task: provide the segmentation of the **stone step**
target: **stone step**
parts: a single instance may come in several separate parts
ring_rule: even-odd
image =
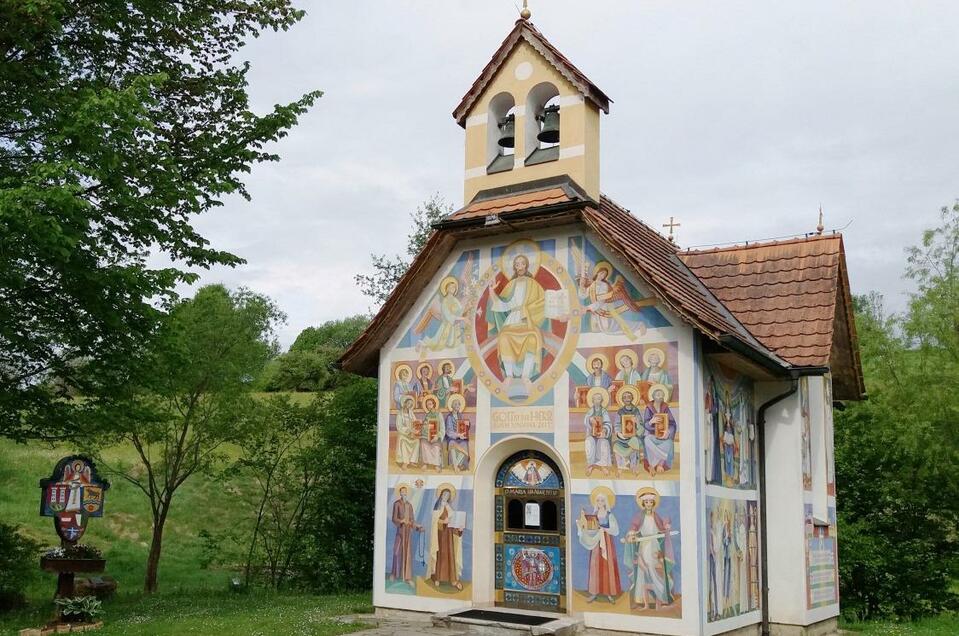
[[[465,629],[471,634],[481,634],[489,636],[572,636],[582,630],[583,620],[560,615],[532,611],[489,607],[491,608],[473,608],[489,614],[483,617],[470,617],[461,615],[468,609],[463,609],[433,615],[432,624],[437,627],[452,629]],[[548,619],[547,621],[536,625],[525,624],[520,620],[510,620],[509,614]]]

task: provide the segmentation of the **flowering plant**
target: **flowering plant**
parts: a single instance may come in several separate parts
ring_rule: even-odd
[[[46,551],[45,556],[51,559],[103,559],[101,551],[92,546],[84,544],[76,544],[65,547],[55,547]]]

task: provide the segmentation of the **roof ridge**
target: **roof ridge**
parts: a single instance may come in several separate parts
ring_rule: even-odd
[[[805,242],[812,242],[822,240],[837,239],[841,241],[844,235],[841,232],[836,231],[830,234],[816,235],[818,234],[806,235],[800,235],[789,239],[759,240],[754,242],[736,243],[728,245],[700,249],[688,248],[681,250],[681,254],[708,254],[731,251],[740,251],[780,245],[787,245]]]

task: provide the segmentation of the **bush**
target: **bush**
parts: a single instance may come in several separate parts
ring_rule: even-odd
[[[102,602],[94,596],[81,596],[69,598],[59,598],[54,601],[58,608],[61,616],[68,622],[76,622],[85,623],[94,621],[103,614]]]
[[[24,589],[39,572],[37,558],[40,546],[18,533],[17,527],[0,522],[0,612],[20,607],[25,604]]]

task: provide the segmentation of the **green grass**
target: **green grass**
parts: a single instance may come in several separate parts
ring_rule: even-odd
[[[959,633],[959,616],[952,614],[944,614],[939,616],[915,622],[884,622],[880,621],[864,623],[846,623],[842,625],[843,629],[856,635],[869,636],[954,636]]]
[[[177,494],[166,526],[159,575],[159,594],[147,598],[141,593],[151,530],[148,500],[135,486],[112,476],[103,518],[91,519],[81,541],[101,548],[107,560],[106,573],[118,580],[118,596],[104,604],[106,628],[100,634],[146,635],[201,634],[286,634],[329,635],[355,631],[357,627],[332,622],[333,616],[371,610],[368,594],[321,597],[304,594],[281,594],[255,590],[246,595],[228,592],[229,580],[240,571],[254,514],[251,503],[242,496],[250,490],[239,475],[229,476],[223,482],[214,482],[199,474],[186,483]],[[48,547],[60,543],[50,518],[39,517],[40,479],[49,475],[57,461],[75,449],[37,444],[18,445],[0,438],[0,520],[22,526],[23,533]],[[27,589],[29,608],[0,617],[0,635],[14,634],[23,627],[39,627],[53,616],[51,599],[56,586],[55,575],[40,572],[38,563],[36,578]],[[117,448],[105,452],[107,462],[133,464],[135,457],[131,449]],[[216,538],[212,546],[200,539],[201,530]],[[207,568],[200,565],[212,556],[216,560]]]

